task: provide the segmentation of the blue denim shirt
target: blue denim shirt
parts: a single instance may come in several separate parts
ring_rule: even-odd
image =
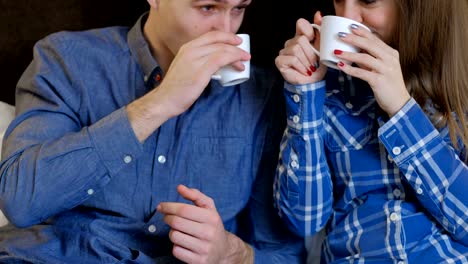
[[[214,80],[189,110],[165,123],[142,144],[136,138],[127,118],[125,106],[157,86],[163,74],[152,56],[142,32],[143,16],[132,29],[117,27],[70,33],[64,32],[52,35],[37,43],[34,50],[34,59],[18,83],[17,92],[17,116],[7,131],[0,171],[0,206],[11,222],[20,228],[9,226],[0,230],[0,261],[20,259],[36,263],[166,263],[178,262],[171,255],[172,245],[168,238],[169,228],[155,208],[161,201],[187,202],[177,194],[176,186],[182,184],[198,189],[213,198],[227,230],[238,235],[253,246],[257,263],[297,263],[303,261],[303,240],[291,235],[273,211],[272,186],[281,130],[275,120],[282,120],[274,111],[278,107],[275,95],[281,93],[280,89],[273,91],[273,77],[267,72],[256,69],[248,82],[232,87],[222,87]]]

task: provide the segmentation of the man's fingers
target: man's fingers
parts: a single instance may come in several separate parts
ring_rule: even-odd
[[[160,213],[168,215],[174,215],[191,220],[196,222],[203,223],[207,222],[211,214],[211,210],[184,203],[168,202],[163,202],[158,205],[157,209]]]
[[[207,240],[212,238],[210,232],[211,232],[203,223],[197,222],[184,218],[180,217],[176,215],[164,215],[164,222],[170,226],[174,230],[176,230],[188,235],[198,238],[198,239]]]
[[[221,31],[210,31],[195,39],[190,42],[189,41],[190,45],[196,46],[196,47],[209,45],[215,43],[223,43],[231,45],[236,46],[242,43],[242,39],[238,36],[232,33],[225,32]]]
[[[176,230],[171,230],[169,233],[169,238],[174,244],[196,253],[201,253],[203,249],[203,246],[205,242],[197,238],[183,232]]]
[[[178,245],[174,245],[172,253],[173,253],[174,257],[175,257],[185,263],[193,263],[193,260],[200,260],[201,262],[201,256],[190,250],[182,247]]]
[[[182,197],[190,201],[191,201],[197,206],[204,208],[216,210],[216,208],[213,199],[207,196],[198,190],[197,189],[189,188],[183,185],[178,185],[177,190]]]

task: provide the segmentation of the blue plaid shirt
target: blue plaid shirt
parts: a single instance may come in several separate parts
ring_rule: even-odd
[[[285,85],[285,95],[287,104],[288,126],[284,133],[274,189],[277,208],[281,216],[294,231],[301,235],[311,235],[325,227],[327,235],[322,248],[322,261],[337,263],[468,263],[468,187],[468,168],[460,159],[465,154],[452,147],[446,126],[438,132],[419,105],[412,99],[391,119],[378,108],[370,88],[363,81],[351,79],[336,71],[328,71],[325,81],[303,85]]]
[[[21,78],[17,90],[17,116],[7,131],[0,168],[0,207],[11,222],[23,228],[8,226],[0,229],[0,263],[13,263],[20,260],[35,263],[85,263],[180,263],[172,255],[172,245],[168,236],[169,228],[155,208],[163,201],[186,202],[176,191],[177,185],[183,184],[200,190],[212,198],[227,230],[239,236],[254,247],[255,263],[300,263],[304,256],[303,239],[290,233],[274,210],[272,189],[278,148],[283,128],[275,121],[284,119],[276,115],[277,101],[282,100],[281,89],[274,89],[271,72],[255,68],[247,82],[227,88],[214,81],[204,91],[192,107],[182,114],[167,121],[142,144],[136,138],[127,117],[125,106],[158,86],[163,76],[142,33],[143,23],[140,19],[133,28],[116,27],[80,32],[65,32],[54,34],[36,44],[34,60]]]

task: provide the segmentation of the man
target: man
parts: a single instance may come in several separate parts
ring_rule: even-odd
[[[57,33],[39,42],[35,48],[34,59],[17,85],[17,116],[8,129],[0,172],[0,206],[11,222],[22,229],[9,226],[0,230],[0,261],[46,263],[170,263],[181,261],[191,263],[294,263],[303,261],[303,241],[291,235],[278,219],[272,207],[272,181],[277,157],[275,143],[279,142],[281,130],[274,121],[280,119],[271,112],[277,107],[272,87],[272,76],[265,72],[255,71],[246,83],[224,88],[210,78],[221,66],[232,65],[239,70],[243,69],[242,61],[251,59],[249,54],[236,47],[242,41],[234,34],[238,29],[250,0],[149,0],[151,8],[149,15],[144,15],[131,30],[119,27],[76,33]]]

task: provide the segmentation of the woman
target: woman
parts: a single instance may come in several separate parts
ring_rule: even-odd
[[[310,23],[303,19],[297,20],[296,37],[286,42],[275,63],[286,81],[285,90],[288,115],[288,126],[284,134],[275,184],[275,197],[279,213],[293,231],[301,235],[312,235],[326,227],[326,236],[322,249],[322,261],[337,263],[464,263],[468,263],[468,170],[466,164],[466,149],[468,142],[467,116],[468,86],[468,53],[465,49],[468,42],[468,1],[426,0],[334,0],[336,15],[351,18],[369,27],[372,33],[354,25],[351,34],[339,34],[342,41],[360,47],[362,53],[351,53],[335,50],[335,54],[341,61],[351,61],[351,65],[338,63],[339,70],[331,70],[317,64],[318,59],[312,50],[315,35]],[[322,18],[319,12],[314,17],[315,24],[320,24]]]

